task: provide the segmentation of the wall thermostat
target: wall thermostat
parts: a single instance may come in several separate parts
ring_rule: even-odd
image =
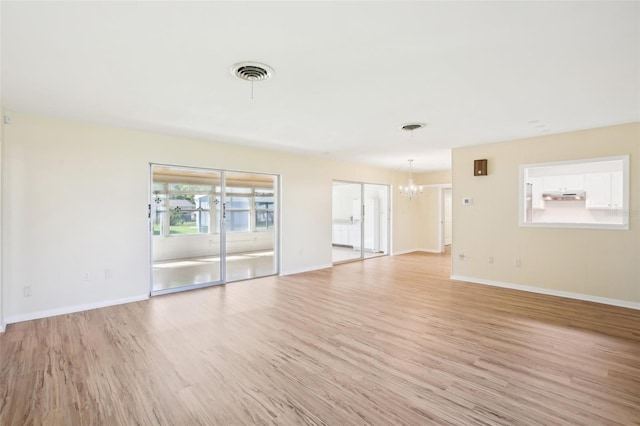
[[[465,205],[471,205],[473,200],[469,197],[466,197],[462,199],[462,204]]]

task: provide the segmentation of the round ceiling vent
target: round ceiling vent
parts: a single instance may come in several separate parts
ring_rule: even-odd
[[[231,73],[240,79],[253,82],[266,80],[272,77],[274,73],[273,69],[267,65],[255,62],[241,62],[232,66]]]
[[[404,125],[401,128],[406,131],[411,131],[425,127],[425,124],[423,123],[408,123]]]

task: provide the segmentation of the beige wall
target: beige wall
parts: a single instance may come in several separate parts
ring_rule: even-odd
[[[2,237],[2,195],[0,192],[0,332],[3,332],[5,328],[5,323],[3,313],[3,299],[2,258],[2,243],[1,245]],[[2,158],[4,134],[4,110],[0,107],[0,189],[2,186],[2,172],[3,174]],[[0,106],[1,104],[1,91],[0,93]]]
[[[452,183],[452,174],[451,170],[443,170],[445,171],[440,171],[418,174],[415,179],[416,183],[420,185],[448,184]]]
[[[413,251],[440,252],[440,231],[441,187],[451,185],[451,170],[414,174],[415,184],[423,186],[423,196],[410,200],[400,195],[396,191],[393,195],[396,201],[397,220],[405,223],[395,223],[394,226],[403,227],[403,233],[401,241],[406,244],[401,247],[395,247],[394,254],[404,253]],[[395,187],[407,185],[408,173],[396,173]],[[415,224],[412,230],[407,223]]]
[[[331,264],[331,200],[333,179],[392,185],[392,254],[435,247],[432,221],[438,201],[437,191],[428,190],[423,198],[411,200],[398,196],[393,188],[406,183],[408,173],[316,158],[58,120],[12,113],[13,124],[2,127],[2,227],[3,265],[0,315],[9,322],[145,298],[149,291],[149,238],[147,228],[149,162],[280,174],[282,178],[282,274],[327,267]],[[453,183],[454,225],[453,250],[453,275],[478,282],[526,286],[635,304],[640,302],[639,230],[640,204],[639,159],[640,124],[635,124],[518,141],[453,150],[453,171],[416,175],[416,183],[430,185]],[[523,228],[518,227],[518,168],[520,164],[618,155],[631,154],[631,214],[629,231]],[[472,177],[472,163],[477,158],[489,158],[489,177]],[[460,201],[463,196],[473,197],[474,205],[463,208]],[[32,286],[32,297],[23,297],[23,286]],[[522,267],[514,268],[513,257],[521,257]],[[90,272],[91,281],[82,281],[83,272]],[[462,252],[469,257],[464,263],[456,256]],[[111,269],[113,276],[106,280],[104,270]]]
[[[631,124],[458,149],[453,150],[453,277],[484,283],[532,287],[540,291],[556,294],[570,293],[574,296],[640,308],[640,123]],[[520,228],[518,218],[518,199],[519,165],[526,164],[610,156],[630,154],[630,230]],[[473,177],[473,159],[488,158],[488,177]],[[473,205],[462,206],[462,197],[473,197]],[[514,267],[514,258],[521,258],[521,268]],[[466,261],[459,260],[460,253],[469,256]],[[493,256],[494,262],[489,264],[488,258]]]
[[[420,242],[416,230],[420,222],[419,206],[416,205],[416,199],[411,200],[399,194],[397,187],[406,185],[409,177],[408,173],[395,171],[391,173],[391,179],[392,189],[391,193],[392,213],[391,219],[392,229],[392,254],[400,254],[418,250]]]
[[[332,183],[333,179],[396,185],[406,182],[406,174],[378,168],[263,150],[64,121],[13,113],[13,124],[5,127],[2,179],[3,215],[3,312],[6,323],[145,298],[149,292],[149,239],[147,218],[149,162],[280,174],[282,178],[282,273],[286,274],[330,266],[332,221],[331,209]],[[398,199],[393,210],[392,250],[396,252],[415,250],[413,208],[407,200]],[[23,297],[23,289],[28,284],[32,289],[32,297]],[[105,278],[105,269],[112,270],[112,278]],[[82,280],[84,272],[89,272],[91,281]]]
[[[440,252],[439,242],[440,222],[440,206],[441,188],[437,185],[431,185],[423,188],[423,195],[415,201],[419,207],[415,212],[420,216],[415,219],[419,225],[416,229],[416,234],[417,238],[416,245],[420,250],[428,252]]]
[[[416,231],[417,238],[416,245],[420,250],[428,252],[441,252],[440,232],[441,233],[442,188],[451,185],[451,170],[426,173],[416,175],[416,183],[420,185],[424,185],[423,191],[423,196],[416,201],[419,207],[415,212],[418,216],[414,219],[416,223],[420,224]]]

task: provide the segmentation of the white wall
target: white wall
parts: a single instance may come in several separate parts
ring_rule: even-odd
[[[640,123],[630,124],[493,144],[453,149],[453,277],[481,283],[501,285],[640,308],[640,187]],[[629,230],[534,228],[519,227],[519,165],[526,164],[604,157],[618,155],[630,155]],[[488,158],[488,176],[473,176],[473,159]],[[464,207],[461,202],[462,197],[473,197],[473,204]],[[467,255],[467,260],[460,259],[461,254]],[[520,267],[516,266],[516,259],[520,259]]]
[[[147,218],[149,162],[155,163],[281,174],[282,273],[286,274],[331,266],[331,211],[332,183],[334,179],[397,185],[406,181],[406,174],[378,168],[237,146],[125,130],[13,113],[13,125],[5,126],[2,177],[3,249],[3,311],[6,323],[144,298],[149,294],[149,263],[150,247]],[[412,235],[411,211],[405,200],[399,200],[394,210],[393,245],[396,250],[409,251],[416,248]],[[32,286],[32,297],[23,297],[23,286]],[[89,273],[90,281],[83,281],[84,273]],[[105,278],[107,269],[111,271],[111,278]]]
[[[342,184],[338,183],[333,185],[333,190],[332,217],[335,224],[343,224],[352,223],[353,209],[353,200],[360,200],[361,196],[361,185],[353,183],[347,184]]]

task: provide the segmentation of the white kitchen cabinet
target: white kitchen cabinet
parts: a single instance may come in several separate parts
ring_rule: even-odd
[[[564,185],[565,191],[584,190],[584,174],[569,174],[564,176]]]
[[[600,173],[590,173],[585,175],[586,209],[622,209],[623,205],[623,193],[622,172],[602,172]]]
[[[528,183],[532,185],[531,189],[532,203],[531,207],[534,209],[544,209],[545,205],[544,200],[542,196],[544,188],[544,177],[533,177],[528,179]]]
[[[612,208],[617,209],[623,209],[623,176],[622,172],[611,172],[611,200]]]
[[[348,246],[352,245],[350,241],[351,239],[351,229],[352,225],[346,224],[334,224],[333,227],[332,243],[335,245]]]
[[[585,178],[584,174],[566,174],[568,175],[546,176],[543,179],[543,183],[544,191],[557,191],[562,192],[571,191],[584,190],[585,186]]]

